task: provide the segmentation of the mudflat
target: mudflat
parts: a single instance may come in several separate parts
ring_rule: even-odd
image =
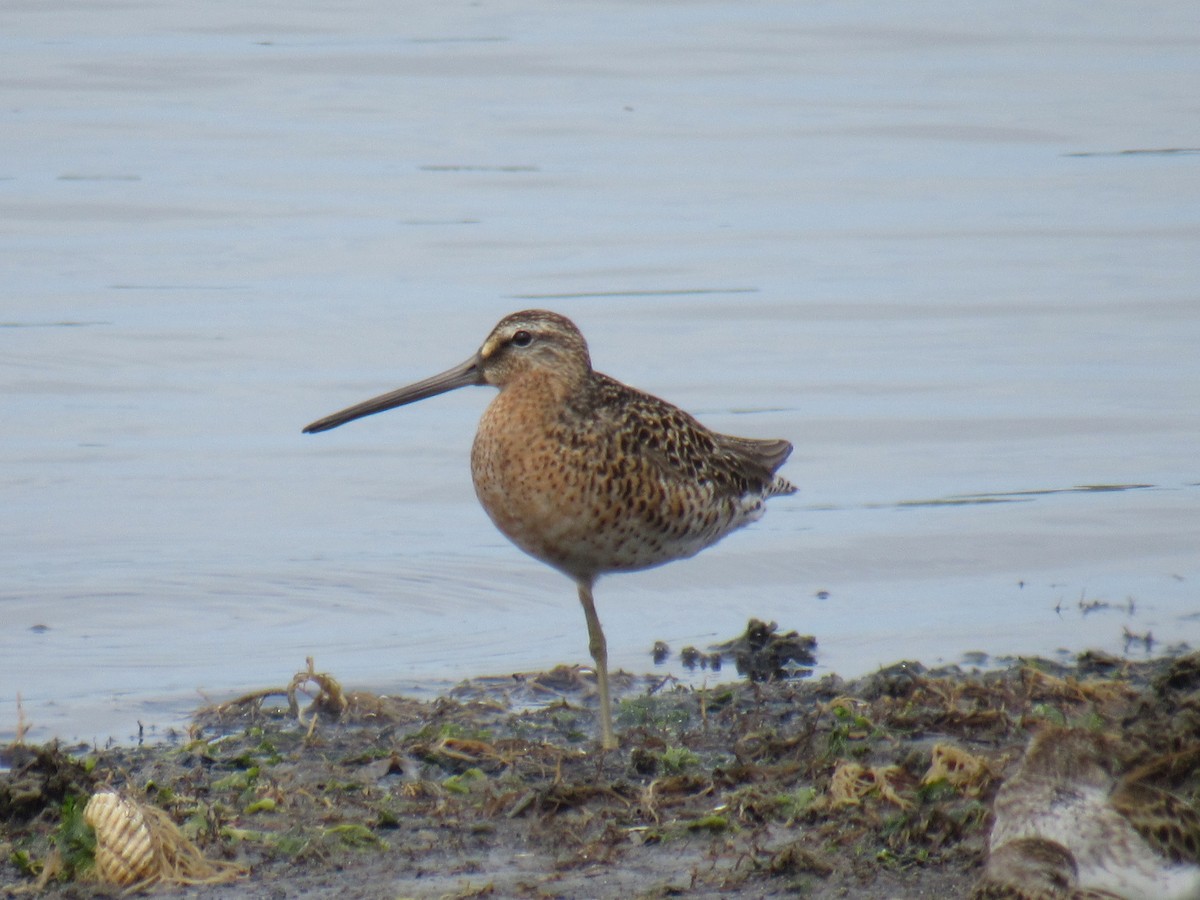
[[[0,774],[0,894],[88,898],[116,893],[97,879],[94,832],[80,823],[87,797],[106,789],[171,823],[179,839],[215,865],[207,884],[182,884],[167,877],[154,888],[159,897],[253,898],[556,897],[964,897],[983,871],[993,796],[1037,730],[1056,724],[1113,734],[1121,767],[1192,744],[1200,730],[1200,654],[1137,663],[1086,653],[1069,665],[1028,658],[991,671],[928,670],[917,663],[899,663],[859,680],[782,678],[691,688],[654,676],[616,675],[618,750],[598,750],[592,674],[568,668],[506,679],[477,679],[432,702],[351,692],[330,675],[305,669],[291,683],[198,711],[187,734],[153,746],[105,748],[13,745],[3,752],[8,769]]]

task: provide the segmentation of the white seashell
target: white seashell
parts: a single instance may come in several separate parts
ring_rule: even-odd
[[[156,850],[150,831],[138,806],[110,791],[101,791],[91,797],[84,811],[84,819],[95,831],[97,843],[95,854],[96,871],[105,882],[121,886],[129,886],[146,880],[156,873]]]

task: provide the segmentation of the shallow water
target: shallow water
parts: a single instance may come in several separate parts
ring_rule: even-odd
[[[352,686],[429,692],[471,675],[587,661],[584,625],[570,582],[507,545],[474,502],[466,456],[488,390],[463,391],[313,437],[298,432],[311,419],[465,359],[504,312],[541,305],[569,314],[587,334],[597,368],[681,405],[718,430],[795,442],[785,474],[803,488],[754,525],[687,563],[601,581],[596,594],[615,666],[646,671],[653,641],[703,646],[733,636],[752,615],[817,635],[821,670],[853,675],[900,658],[956,662],[966,653],[1146,652],[1123,633],[1153,634],[1155,647],[1200,640],[1200,295],[1200,162],[1193,126],[1200,71],[1194,3],[1166,2],[1152,16],[1123,4],[1009,6],[1003,16],[974,4],[605,3],[570,5],[207,4],[197,9],[137,2],[101,10],[64,2],[9,4],[0,34],[0,241],[4,440],[0,441],[0,740],[16,732],[18,694],[33,738],[120,739],[177,724],[200,698],[286,682],[308,656]]]

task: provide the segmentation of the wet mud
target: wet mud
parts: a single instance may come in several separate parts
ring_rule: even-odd
[[[984,867],[993,796],[1035,732],[1051,724],[1086,728],[1111,735],[1122,765],[1194,745],[1200,736],[1200,654],[1140,663],[1087,653],[1068,666],[1033,658],[983,672],[899,663],[863,679],[777,677],[798,670],[803,638],[751,627],[761,655],[741,661],[751,678],[700,690],[654,676],[616,675],[618,751],[598,750],[593,679],[581,668],[471,681],[433,702],[352,692],[311,665],[286,684],[198,711],[188,732],[172,742],[136,749],[14,745],[4,750],[0,786],[0,896],[94,897],[115,895],[119,889],[100,883],[94,860],[96,834],[81,817],[89,796],[105,790],[160,815],[220,873],[199,885],[165,875],[150,890],[162,897],[441,897],[966,897]]]

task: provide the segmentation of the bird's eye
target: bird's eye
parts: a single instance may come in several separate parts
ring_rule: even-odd
[[[525,330],[518,330],[512,335],[511,343],[518,347],[527,347],[532,343],[533,337],[531,333]]]

